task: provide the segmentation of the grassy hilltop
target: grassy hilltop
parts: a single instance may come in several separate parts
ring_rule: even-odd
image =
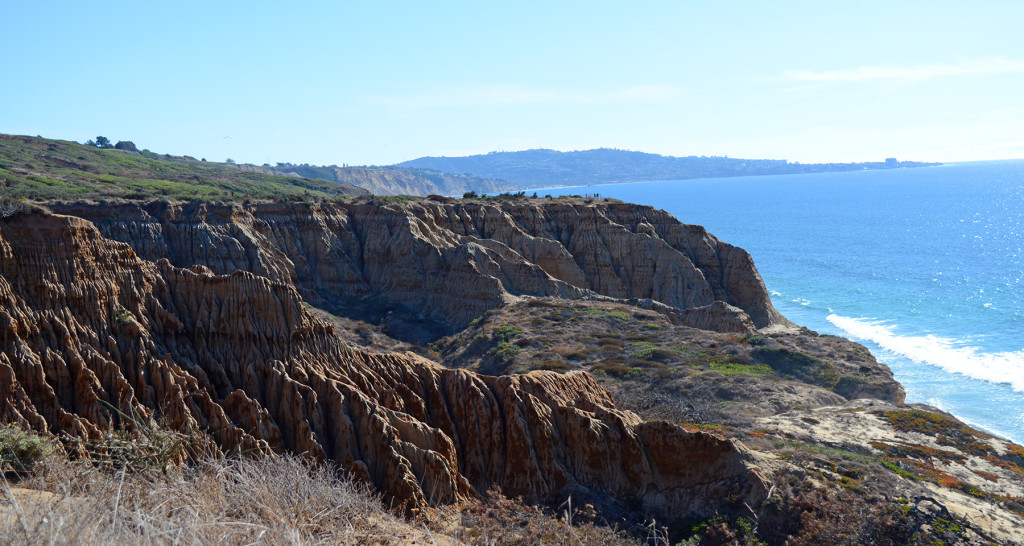
[[[145,199],[150,198],[197,199],[238,199],[247,197],[280,198],[311,196],[321,197],[367,194],[366,190],[351,185],[328,181],[269,174],[254,166],[203,161],[189,156],[162,155],[145,150],[139,152],[83,145],[75,142],[23,136],[0,135],[0,193],[11,197],[37,200],[103,198]]]

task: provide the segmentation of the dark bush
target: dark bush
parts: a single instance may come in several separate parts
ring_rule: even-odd
[[[16,199],[8,197],[0,197],[0,219],[11,218],[23,214],[27,214],[35,212],[46,212],[46,208],[26,200]]]

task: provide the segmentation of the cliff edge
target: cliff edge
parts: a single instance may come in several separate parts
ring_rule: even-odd
[[[441,198],[414,201],[362,200],[354,202],[254,202],[234,204],[149,202],[112,204],[83,202],[52,204],[53,211],[91,220],[106,238],[128,243],[142,258],[153,261],[165,258],[178,267],[206,266],[219,275],[241,270],[297,287],[304,300],[342,314],[358,300],[383,302],[421,320],[395,324],[388,333],[422,343],[463,328],[483,313],[527,296],[622,301],[668,313],[685,323],[705,328],[744,332],[766,328],[793,327],[773,306],[749,253],[716,238],[701,227],[681,223],[666,212],[649,207],[602,201],[465,202]]]

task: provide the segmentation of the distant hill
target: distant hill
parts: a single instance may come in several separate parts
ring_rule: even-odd
[[[285,163],[279,163],[268,172],[286,175],[328,180],[355,185],[366,189],[376,195],[460,195],[468,191],[474,191],[480,193],[491,193],[513,189],[517,186],[507,182],[458,173],[449,173],[438,170],[416,168],[382,167],[351,167],[300,165]]]
[[[259,167],[229,163],[208,162],[187,156],[162,155],[145,150],[141,151],[98,147],[75,142],[23,136],[0,135],[0,196],[40,200],[121,198],[130,199],[164,198],[220,200],[254,197],[264,198],[321,197],[369,194],[367,190],[348,184],[269,173]]]
[[[782,160],[746,159],[701,156],[677,157],[630,151],[604,148],[584,151],[562,152],[546,149],[537,149],[514,152],[492,152],[487,154],[462,157],[425,157],[397,164],[397,167],[430,169],[450,173],[458,173],[508,181],[520,188],[566,185],[596,184],[614,182],[708,178],[759,175],[805,173],[929,166],[935,163],[906,162],[890,159],[883,162],[810,164],[792,163]]]

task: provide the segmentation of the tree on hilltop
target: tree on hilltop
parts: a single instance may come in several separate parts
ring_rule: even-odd
[[[104,148],[104,149],[113,147],[110,141],[107,137],[101,136],[97,136],[95,142],[95,146],[99,148]]]

